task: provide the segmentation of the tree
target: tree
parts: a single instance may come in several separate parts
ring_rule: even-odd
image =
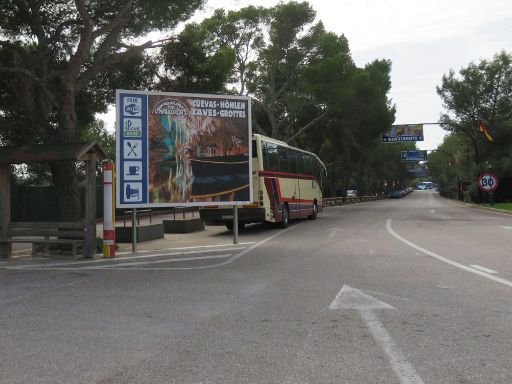
[[[162,41],[135,41],[152,31],[171,30],[179,22],[185,20],[202,4],[203,0],[113,0],[109,1],[61,0],[5,0],[0,9],[0,82],[2,89],[0,97],[0,124],[2,141],[15,144],[28,143],[69,143],[77,140],[80,134],[80,122],[88,119],[92,122],[92,113],[100,111],[113,97],[107,73],[127,60],[142,59],[146,50],[160,46]],[[79,216],[79,198],[74,164],[63,162],[50,164],[53,181],[60,197],[59,207],[63,220],[77,220]],[[98,84],[99,79],[105,80],[106,84]]]
[[[481,60],[478,64],[470,63],[466,68],[462,68],[458,75],[452,70],[442,78],[442,85],[437,90],[447,112],[440,117],[444,128],[449,131],[465,136],[471,144],[474,162],[472,180],[476,179],[479,173],[490,166],[506,181],[500,185],[499,195],[511,197],[510,193],[505,191],[510,182],[506,180],[512,178],[511,142],[512,138],[511,128],[512,124],[512,55],[503,51],[494,56],[492,60]],[[483,121],[487,127],[490,134],[494,139],[492,143],[487,140],[478,129],[478,121]]]
[[[268,44],[258,50],[258,60],[254,63],[248,76],[248,89],[256,103],[255,108],[261,108],[265,113],[270,130],[269,135],[275,138],[284,138],[291,135],[286,133],[286,126],[290,127],[288,119],[290,112],[288,108],[287,98],[293,96],[292,90],[296,87],[301,65],[306,63],[307,51],[302,43],[306,41],[301,39],[301,33],[314,21],[315,12],[307,2],[281,3],[271,10],[268,34],[269,38]]]
[[[235,64],[235,50],[227,45],[217,45],[203,25],[193,23],[187,25],[181,33],[172,41],[164,45],[161,51],[160,56],[166,74],[160,77],[157,89],[164,91],[200,92],[211,93],[222,91],[226,92],[225,88]]]
[[[249,6],[239,10],[226,12],[222,9],[217,9],[212,17],[205,20],[200,24],[212,35],[213,43],[219,46],[226,46],[233,49],[235,57],[235,64],[233,70],[233,82],[238,85],[238,94],[243,96],[246,92],[246,74],[252,63],[253,64],[256,58],[257,51],[265,46],[264,37],[264,31],[269,19],[270,10],[262,7]]]

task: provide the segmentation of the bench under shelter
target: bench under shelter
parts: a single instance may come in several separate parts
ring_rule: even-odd
[[[12,243],[23,243],[32,244],[32,255],[41,249],[47,256],[51,245],[69,246],[75,258],[77,257],[77,251],[81,248],[82,252],[81,256],[87,258],[95,257],[96,249],[96,163],[107,158],[104,151],[97,141],[87,143],[49,144],[0,147],[0,258],[12,258]],[[85,213],[83,221],[75,222],[57,222],[53,221],[41,222],[11,222],[11,165],[16,164],[46,162],[51,161],[85,161]]]

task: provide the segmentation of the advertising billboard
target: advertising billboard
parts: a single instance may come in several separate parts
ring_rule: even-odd
[[[392,125],[389,129],[382,133],[382,142],[386,143],[389,142],[411,142],[422,141],[424,140],[423,129],[423,124],[409,124],[407,125]]]
[[[401,151],[401,161],[404,162],[413,162],[428,161],[428,155],[426,150],[418,150],[414,151]]]
[[[116,206],[120,208],[225,205],[252,203],[251,103],[249,97],[224,95],[190,94],[121,90],[116,90],[116,110],[117,114],[116,139],[117,187]]]

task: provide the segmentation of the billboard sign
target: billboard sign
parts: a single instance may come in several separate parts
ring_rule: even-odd
[[[418,150],[416,151],[401,151],[401,161],[404,162],[413,162],[428,161],[428,158],[427,151],[423,150]]]
[[[116,90],[117,125],[116,130],[117,207],[121,208],[224,205],[252,203],[251,103],[249,97],[225,95],[190,94]]]
[[[389,129],[382,133],[382,142],[386,143],[389,142],[411,142],[422,141],[424,140],[423,129],[423,124],[409,124],[407,125],[392,125]]]

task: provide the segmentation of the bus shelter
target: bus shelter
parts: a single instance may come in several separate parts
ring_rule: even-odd
[[[86,143],[50,144],[0,147],[0,257],[10,257],[13,233],[12,228],[24,229],[26,235],[30,231],[36,235],[43,233],[41,229],[44,223],[21,223],[11,222],[11,179],[10,168],[11,164],[35,163],[55,161],[85,161],[85,216],[83,222],[75,223],[82,233],[77,233],[83,238],[82,257],[92,258],[96,252],[96,163],[107,158],[104,151],[96,141]],[[58,223],[51,223],[58,228],[70,223]]]

